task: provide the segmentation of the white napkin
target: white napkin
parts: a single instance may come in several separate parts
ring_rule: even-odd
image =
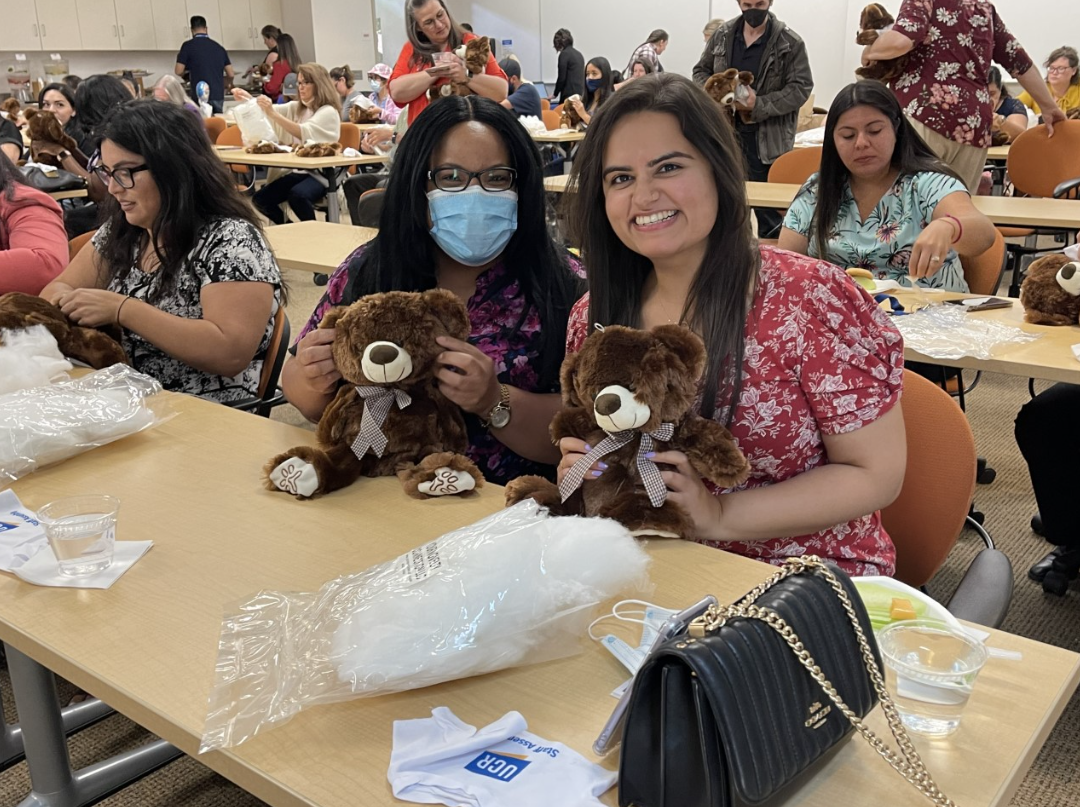
[[[360,157],[362,153],[351,147],[346,147],[342,152],[343,156],[351,158],[356,157]]]
[[[113,562],[108,568],[93,574],[76,577],[69,577],[60,574],[55,556],[51,548],[47,545],[26,562],[13,571],[18,577],[28,582],[41,586],[92,589],[108,589],[152,547],[153,541],[117,541],[114,546]]]
[[[24,564],[42,549],[48,546],[44,530],[37,520],[36,513],[24,507],[15,493],[9,490],[0,491],[0,571],[13,571]]]
[[[1078,361],[1080,361],[1080,343],[1075,345],[1071,346],[1071,350]]]
[[[1065,248],[1063,251],[1067,257],[1074,261],[1080,260],[1080,243]]]

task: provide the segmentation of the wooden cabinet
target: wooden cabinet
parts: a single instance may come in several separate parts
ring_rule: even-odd
[[[114,0],[115,13],[120,33],[120,47],[124,50],[155,50],[157,45],[154,19],[151,6],[143,0]]]
[[[153,15],[156,45],[156,49],[177,53],[184,41],[190,37],[189,20],[185,0],[151,0],[151,7]]]
[[[41,49],[50,52],[78,50],[83,48],[76,0],[37,0],[36,7],[40,37]],[[33,3],[26,3],[32,7]]]
[[[220,3],[221,27],[219,36],[211,33],[212,38],[216,39],[228,50],[251,50],[253,41],[251,11],[248,3],[241,0],[234,2],[224,2]]]
[[[120,50],[120,35],[113,0],[76,0],[83,50]]]
[[[195,16],[201,16],[206,19],[208,28],[207,32],[211,39],[221,42],[221,17],[217,0],[187,0],[186,5],[188,18]],[[246,6],[245,0],[222,0],[222,5],[229,5],[235,3]],[[190,29],[188,34],[190,38]]]
[[[261,32],[262,28],[267,25],[282,26],[282,17],[281,0],[250,0],[250,11],[253,35],[253,49],[258,50],[263,48]]]
[[[34,3],[18,2],[5,3],[5,8],[3,12],[3,22],[0,26],[0,51],[41,50],[41,44],[38,21]],[[7,92],[6,82],[0,81],[0,92]]]

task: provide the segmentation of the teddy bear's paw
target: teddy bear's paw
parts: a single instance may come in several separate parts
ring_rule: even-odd
[[[279,490],[304,498],[310,498],[320,486],[315,466],[297,457],[291,457],[274,468],[269,475],[269,479]]]
[[[445,466],[434,470],[434,477],[430,480],[419,483],[417,487],[418,492],[431,496],[437,496],[454,495],[471,491],[476,487],[476,480],[466,472],[453,469]]]

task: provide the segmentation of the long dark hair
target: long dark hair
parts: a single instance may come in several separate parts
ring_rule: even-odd
[[[263,26],[260,32],[262,37],[277,40],[282,36],[282,31],[278,27],[271,24]]]
[[[411,126],[399,144],[394,169],[389,176],[378,236],[359,259],[360,265],[351,268],[347,299],[390,290],[421,291],[436,288],[438,248],[428,233],[427,175],[432,156],[453,126],[473,120],[493,129],[508,149],[511,166],[517,171],[518,227],[500,257],[507,271],[502,284],[489,290],[491,298],[516,281],[529,306],[538,312],[541,323],[540,366],[536,369],[541,390],[555,386],[565,350],[566,326],[571,306],[584,290],[569,269],[565,253],[556,246],[546,228],[542,159],[532,139],[511,112],[492,101],[476,95],[447,97],[432,104]]]
[[[943,173],[961,179],[933,153],[906,119],[893,92],[882,82],[868,80],[850,84],[836,95],[827,115],[821,161],[817,182],[817,199],[811,226],[812,239],[821,258],[827,255],[827,245],[836,226],[845,184],[849,181],[850,173],[840,157],[835,141],[835,134],[839,119],[848,111],[859,106],[868,106],[880,112],[892,123],[896,139],[891,166],[899,172],[898,178],[925,172]]]
[[[65,133],[74,138],[77,142],[81,142],[84,136],[80,118],[75,109],[75,94],[66,83],[50,83],[42,88],[38,100],[39,109],[44,108],[45,98],[46,93],[53,91],[60,93],[73,109],[73,114],[64,128]]]
[[[105,122],[116,107],[128,103],[132,100],[131,93],[120,79],[112,75],[98,74],[89,77],[80,83],[75,93],[75,109],[83,131],[89,139],[87,146],[91,152],[97,149],[100,143]]]
[[[577,193],[567,194],[568,218],[574,228],[574,242],[581,245],[588,270],[590,298],[589,323],[612,324],[641,327],[642,288],[653,269],[652,261],[623,244],[612,227],[606,214],[603,178],[605,148],[617,123],[627,116],[642,112],[666,113],[677,121],[683,135],[709,162],[716,187],[718,211],[704,259],[691,286],[681,320],[704,338],[708,357],[700,414],[711,418],[716,411],[721,383],[731,378],[731,395],[726,403],[729,423],[741,389],[741,367],[744,351],[743,332],[761,260],[752,233],[746,198],[744,160],[733,130],[717,105],[687,78],[663,72],[639,78],[619,90],[594,116],[579,150],[570,183],[577,183]]]
[[[144,99],[129,102],[115,110],[106,123],[102,137],[143,158],[160,194],[161,206],[148,240],[146,229],[130,225],[112,195],[104,204],[103,220],[109,224],[109,236],[99,250],[103,260],[106,279],[126,277],[132,270],[132,259],[136,248],[153,249],[160,264],[150,298],[152,302],[174,291],[186,257],[195,246],[202,230],[211,219],[220,217],[237,218],[261,229],[253,208],[237,191],[227,168],[214,152],[200,121],[181,106]]]
[[[415,12],[426,5],[431,0],[405,0],[405,21],[408,40],[413,49],[413,54],[410,60],[410,66],[414,67],[421,64],[429,66],[434,65],[433,54],[443,50],[442,46],[434,44],[420,28],[415,18]],[[464,32],[455,20],[444,0],[437,0],[445,14],[450,25],[450,32],[448,42],[449,49],[454,50],[464,44]]]
[[[286,33],[283,33],[276,39],[279,58],[284,60],[288,65],[291,72],[296,72],[302,61],[298,48],[292,36]]]
[[[586,70],[589,63],[593,65],[601,72],[603,82],[595,91],[589,90],[587,82],[583,103],[585,110],[589,111],[593,109],[594,99],[596,108],[600,107],[614,92],[613,72],[609,60],[604,57],[596,57],[586,61]]]
[[[572,47],[574,43],[573,34],[567,29],[561,28],[556,31],[553,37],[553,46],[557,51],[561,51],[567,47]]]
[[[992,65],[988,73],[989,83],[997,87],[999,91],[1002,100],[1012,97],[1004,83],[1002,74],[998,66]],[[994,112],[998,111],[995,108]]]

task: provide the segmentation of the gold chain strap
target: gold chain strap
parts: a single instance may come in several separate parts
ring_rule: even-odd
[[[846,590],[825,563],[815,556],[789,559],[781,569],[734,604],[718,607],[714,606],[691,624],[690,635],[698,638],[717,630],[730,619],[738,617],[758,620],[765,623],[781,636],[795,654],[802,665],[851,724],[890,765],[934,804],[940,807],[956,807],[955,803],[942,793],[933,780],[904,727],[894,702],[886,689],[883,677]],[[887,720],[890,729],[900,750],[899,755],[872,731],[864,723],[847,705],[804,646],[794,630],[775,611],[754,604],[764,593],[783,580],[804,572],[821,574],[835,592],[848,616],[860,647],[862,658]]]

